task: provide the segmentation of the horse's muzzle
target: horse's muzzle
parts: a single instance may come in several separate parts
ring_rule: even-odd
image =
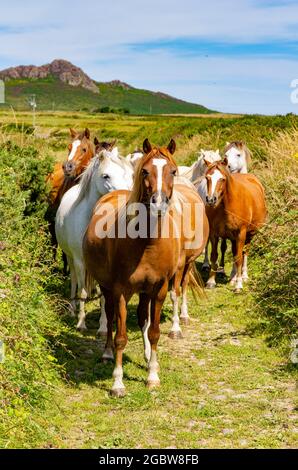
[[[207,205],[211,206],[211,207],[216,205],[217,201],[217,197],[215,196],[206,196],[206,201]]]
[[[161,215],[159,216],[164,216],[167,211],[169,203],[169,199],[164,192],[160,192],[160,193],[156,192],[151,196],[150,201],[150,210],[152,215],[156,216]]]
[[[63,164],[63,169],[65,176],[72,176],[75,170],[75,165],[74,163],[70,161],[69,163],[68,161]]]

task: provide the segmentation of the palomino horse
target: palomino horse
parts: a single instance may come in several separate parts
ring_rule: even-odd
[[[86,272],[83,258],[82,247],[82,240],[88,224],[95,204],[102,195],[117,189],[131,189],[133,181],[133,169],[129,167],[107,150],[101,150],[91,161],[87,168],[82,174],[78,184],[67,191],[63,197],[57,212],[55,228],[57,240],[61,248],[67,257],[68,264],[70,268],[71,286],[71,299],[72,313],[75,314],[76,308],[76,297],[77,291],[80,302],[79,320],[77,326],[78,329],[86,329],[85,320],[85,310],[84,305],[87,295],[85,287],[85,282]],[[103,307],[100,321],[99,334],[106,333],[106,321]]]
[[[235,292],[240,292],[243,287],[242,281],[248,279],[247,270],[247,256],[251,240],[258,230],[265,222],[267,212],[266,209],[264,189],[260,182],[254,175],[236,173],[231,175],[227,168],[227,161],[226,159],[221,163],[210,164],[206,172],[207,189],[206,210],[210,226],[210,238],[212,246],[211,259],[211,271],[209,279],[207,283],[207,287],[212,288],[216,286],[217,258],[217,247],[219,237],[231,240],[234,260],[233,268],[231,276],[231,282],[235,287]]]
[[[203,245],[203,238],[208,236],[208,225],[202,201],[194,190],[186,186],[178,186],[174,189],[174,177],[178,169],[172,155],[175,149],[175,143],[172,139],[168,147],[152,148],[147,138],[143,146],[145,156],[140,160],[136,170],[132,192],[117,191],[104,196],[97,204],[84,238],[83,249],[87,271],[99,283],[105,298],[105,305],[108,323],[108,336],[103,359],[113,359],[112,327],[114,315],[116,319],[116,331],[115,340],[116,362],[113,374],[114,380],[111,392],[114,396],[123,396],[125,392],[122,363],[124,349],[127,343],[126,321],[127,313],[127,304],[134,293],[139,293],[139,304],[137,310],[138,322],[143,334],[145,350],[145,356],[149,362],[148,388],[159,386],[157,354],[157,345],[160,334],[159,328],[161,309],[167,294],[169,282],[180,269],[185,259],[185,250],[190,249],[196,250],[197,246]],[[197,208],[202,218],[194,223],[185,247],[179,229],[181,222],[194,221],[194,212]],[[195,258],[188,257],[188,263],[192,262]]]

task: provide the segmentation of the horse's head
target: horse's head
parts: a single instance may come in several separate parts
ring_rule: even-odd
[[[235,141],[231,143],[227,143],[227,144],[224,150],[224,158],[227,163],[228,168],[231,173],[247,173],[247,167],[250,160],[250,152],[246,146],[243,141]]]
[[[135,172],[135,181],[131,199],[135,202],[140,202],[146,204],[150,204],[151,213],[154,215],[165,215],[169,203],[173,193],[174,177],[177,172],[177,166],[173,158],[176,146],[174,140],[171,140],[168,147],[152,147],[148,139],[146,139],[143,144],[144,156],[140,159]]]
[[[69,154],[66,162],[63,163],[63,167],[64,175],[69,178],[75,178],[81,174],[88,164],[93,156],[95,152],[95,148],[93,144],[90,139],[90,131],[86,128],[81,134],[70,128],[70,133],[72,138],[72,142],[68,145]]]
[[[222,199],[225,192],[226,188],[227,181],[229,177],[229,174],[226,167],[227,166],[226,162],[219,162],[211,163],[206,160],[207,171],[206,169],[205,175],[207,186],[206,204],[211,207],[215,207],[219,205]]]
[[[111,151],[104,149],[95,155],[98,158],[99,162],[97,173],[96,183],[99,193],[104,194],[111,191],[123,189],[128,190],[132,189],[133,181],[133,171],[131,167],[126,163],[124,159],[117,156]]]

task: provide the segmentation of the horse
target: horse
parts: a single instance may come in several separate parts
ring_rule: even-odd
[[[70,128],[70,133],[72,141],[68,146],[69,151],[67,160],[62,163],[56,163],[52,174],[47,177],[47,181],[51,187],[49,195],[49,204],[46,212],[45,217],[49,224],[49,229],[51,236],[54,252],[56,252],[57,244],[55,232],[55,216],[63,195],[72,187],[78,183],[77,179],[88,165],[95,152],[95,147],[98,151],[104,148],[110,151],[113,149],[116,152],[113,148],[116,141],[110,142],[99,142],[95,136],[93,143],[90,139],[90,132],[87,127],[82,133],[77,133],[74,129]],[[66,263],[64,258],[64,272],[66,275]]]
[[[196,235],[199,245],[205,243],[201,239],[208,236],[208,223],[204,210],[204,205],[195,190],[183,185],[174,187],[174,178],[177,173],[177,166],[173,158],[176,145],[172,139],[167,147],[152,147],[147,138],[143,144],[144,156],[139,161],[135,173],[132,191],[116,191],[105,196],[96,205],[89,225],[84,236],[83,247],[84,258],[88,275],[96,279],[103,292],[108,323],[108,334],[103,359],[113,359],[113,345],[112,338],[113,318],[116,317],[116,327],[115,342],[116,360],[113,374],[114,382],[111,391],[112,396],[119,397],[125,395],[125,387],[123,383],[123,352],[127,342],[126,322],[127,312],[127,305],[133,294],[139,293],[139,302],[137,310],[138,322],[143,335],[145,357],[148,362],[149,373],[147,383],[149,389],[159,386],[160,382],[158,375],[157,346],[160,334],[159,326],[161,310],[167,294],[169,283],[183,264],[186,250],[192,248],[192,243],[196,244]],[[186,248],[182,246],[184,240],[178,230],[180,222],[193,221],[196,202],[203,213],[203,220],[193,226],[194,231],[190,234]],[[189,257],[187,262],[191,263],[195,260]],[[189,271],[187,265],[185,271]]]
[[[195,186],[204,203],[206,200],[206,181],[203,176],[207,168],[207,162],[211,163],[222,160],[218,149],[215,151],[211,150],[207,150],[201,149],[199,155],[197,159],[191,167],[178,167],[178,171],[179,175],[183,176],[191,181]],[[209,270],[208,241],[204,251],[204,259],[202,267],[203,270]]]
[[[227,168],[228,162],[226,157],[223,162],[218,162],[213,164],[209,164],[205,175],[207,186],[206,209],[210,227],[210,238],[212,247],[211,258],[211,272],[207,284],[207,288],[214,288],[216,284],[217,260],[217,247],[219,237],[231,240],[234,262],[230,280],[232,285],[235,285],[235,292],[240,293],[243,287],[243,280],[248,280],[247,265],[247,258],[250,245],[252,239],[259,229],[264,225],[267,214],[264,189],[257,177],[251,174],[230,173]]]
[[[227,166],[231,174],[232,173],[240,173],[244,174],[248,173],[248,167],[251,161],[251,152],[243,141],[234,141],[230,143],[228,141],[224,150],[224,156],[227,160]],[[225,254],[227,247],[227,243],[225,239],[221,239],[221,258],[220,263],[218,268],[218,272],[225,277]],[[207,253],[202,267],[204,271],[205,270],[209,270],[210,265],[209,262],[207,248],[205,254]]]
[[[142,151],[138,149],[135,150],[135,151],[127,155],[126,158],[133,166],[133,167],[137,167],[136,166],[138,162],[143,156],[144,155]]]
[[[230,143],[228,141],[224,150],[224,158],[227,158],[228,166],[230,173],[239,173],[244,174],[248,173],[248,167],[251,161],[251,152],[243,141],[234,141]]]
[[[124,164],[121,160],[110,152],[104,149],[100,151],[101,145],[97,146],[96,154],[80,177],[78,184],[67,191],[64,195],[62,199],[56,215],[55,231],[57,240],[59,245],[67,257],[67,261],[70,268],[71,288],[71,312],[74,317],[76,310],[76,294],[78,294],[80,308],[77,329],[86,330],[85,319],[85,300],[87,296],[85,285],[85,279],[86,275],[82,250],[82,242],[84,233],[90,220],[93,208],[98,199],[103,195],[117,189],[130,189],[133,182],[133,169]],[[102,302],[101,316],[100,321],[99,334],[105,334],[106,330],[106,318]]]

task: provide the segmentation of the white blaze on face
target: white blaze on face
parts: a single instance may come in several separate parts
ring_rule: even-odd
[[[159,203],[163,202],[162,201],[161,195],[162,187],[162,181],[163,167],[167,164],[167,160],[166,160],[162,158],[154,158],[152,162],[156,167],[157,169],[157,198],[156,202]]]
[[[72,148],[70,152],[68,157],[68,161],[71,161],[75,155],[77,150],[77,149],[81,143],[82,142],[78,139],[72,142]]]
[[[211,180],[211,192],[210,196],[212,197],[214,194],[216,187],[218,181],[223,177],[222,173],[218,170],[217,169],[212,173],[214,174],[209,175],[209,176]]]

